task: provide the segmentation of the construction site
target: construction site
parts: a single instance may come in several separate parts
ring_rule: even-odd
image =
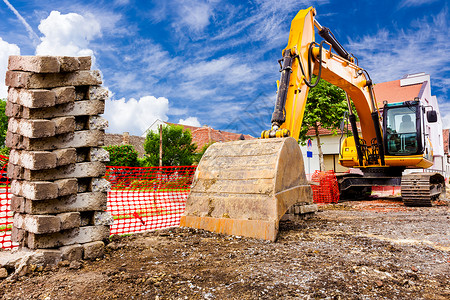
[[[211,143],[212,131],[208,126],[201,129],[209,135],[198,165],[163,165],[163,126],[159,124],[159,153],[147,153],[159,158],[159,166],[124,166],[110,163],[112,154],[104,144],[108,122],[103,116],[110,93],[103,85],[102,72],[93,69],[92,56],[9,56],[5,82],[8,89],[5,114],[8,118],[6,141],[10,156],[0,156],[0,297],[4,299],[280,299],[450,299],[450,191],[446,169],[449,160],[448,130],[444,132],[436,96],[431,95],[430,76],[424,73],[410,74],[401,79],[376,86],[357,58],[340,44],[330,29],[317,22],[315,9],[311,7],[299,11],[292,21],[287,47],[283,49],[275,103],[269,126],[259,138],[219,131],[222,140]],[[312,143],[308,141],[306,149],[300,146],[301,128],[307,113],[307,103],[322,79],[339,90],[345,112],[338,141],[327,143],[339,150],[329,157],[326,169],[317,124],[315,128],[320,165],[311,173]],[[315,32],[324,40],[315,43]]]

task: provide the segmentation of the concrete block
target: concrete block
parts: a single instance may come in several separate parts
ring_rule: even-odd
[[[11,196],[10,209],[15,212],[24,213],[25,211],[25,198],[19,196],[13,195]]]
[[[56,154],[51,152],[45,151],[31,151],[15,150],[11,150],[10,155],[10,160],[9,160],[12,164],[20,166],[28,169],[35,170],[49,169],[53,168],[57,166],[57,159]]]
[[[46,120],[30,120],[24,119],[10,118],[8,124],[8,131],[17,134],[30,138],[38,138],[51,137],[55,135],[56,129],[56,125],[54,121]]]
[[[93,178],[91,181],[90,191],[95,192],[106,192],[110,191],[111,187],[111,183],[107,180],[103,178]]]
[[[88,115],[94,115],[103,114],[104,112],[105,107],[105,103],[104,101],[94,100],[88,100],[84,101],[77,101],[72,111],[71,110],[71,114],[75,116]]]
[[[78,212],[70,212],[66,213],[62,213],[57,215],[56,216],[60,218],[61,224],[61,230],[63,230],[75,228],[80,227],[81,220],[80,217],[80,213]]]
[[[25,198],[25,212],[31,214],[55,214],[67,212],[72,212],[79,211],[77,212],[90,211],[105,211],[107,208],[107,193],[98,193],[88,192],[86,193],[79,193],[76,195],[71,195],[43,201],[33,201]]]
[[[76,163],[77,156],[77,152],[75,148],[64,148],[66,149],[62,149],[54,150],[53,152],[56,156],[56,166],[62,166]]]
[[[104,253],[104,249],[105,245],[102,241],[94,241],[96,242],[92,242],[83,244],[84,250],[84,254],[83,258],[86,260],[94,260],[94,259],[103,257]]]
[[[97,70],[88,71],[87,69],[82,71],[78,71],[65,73],[55,73],[47,74],[33,73],[18,71],[7,71],[5,80],[6,86],[14,87],[32,89],[42,89],[66,86],[78,86],[101,85],[102,83],[100,72]]]
[[[80,101],[68,103],[61,104],[54,107],[42,108],[38,109],[28,108],[20,106],[15,105],[12,103],[7,105],[11,106],[7,112],[9,115],[7,116],[13,117],[31,119],[49,119],[57,117],[72,116],[85,116],[102,114],[104,113],[105,103],[102,101],[90,101],[86,100],[84,101]]]
[[[75,87],[73,86],[67,86],[63,87],[59,87],[51,90],[55,93],[55,103],[56,105],[66,103],[74,102],[75,100]]]
[[[88,93],[90,101],[91,100],[100,100],[104,101],[108,99],[109,97],[109,91],[108,89],[101,86],[90,86],[89,89]]]
[[[33,200],[40,200],[53,199],[58,197],[58,185],[53,182],[41,181],[35,181],[31,182],[29,181],[25,181],[13,180],[11,184],[11,193],[16,194],[14,195],[22,196],[28,199]]]
[[[57,58],[60,64],[60,72],[71,72],[75,71],[80,70],[80,62],[76,57],[62,56],[57,57]]]
[[[95,211],[93,215],[94,225],[113,225],[114,221],[113,217],[112,216],[109,212],[105,211]]]
[[[100,162],[84,162],[71,165],[64,166],[49,170],[31,170],[25,169],[23,174],[25,180],[32,181],[39,181],[54,180],[68,178],[76,178],[97,177],[101,177],[106,173],[106,168],[104,164]]]
[[[74,132],[75,130],[75,117],[73,116],[65,116],[67,117],[63,117],[53,118],[52,121],[55,122],[55,133],[56,135],[65,133]]]
[[[10,56],[8,62],[8,70],[12,70],[25,71],[39,73],[56,73],[60,71],[60,63],[57,57],[53,56]]]
[[[20,146],[21,141],[23,138],[18,135],[11,132],[12,131],[7,131],[6,135],[5,144],[7,147],[15,149],[19,148],[20,149],[21,144]]]
[[[89,243],[95,241],[100,241],[109,237],[109,226],[85,226],[87,227],[82,227],[71,229],[66,230],[59,232],[47,234],[40,234],[28,233],[28,247],[32,249],[43,248],[51,248],[70,245],[76,244],[80,244]]]
[[[69,102],[46,108],[31,108],[21,107],[21,111],[17,115],[17,117],[29,119],[49,119],[57,117],[67,116],[71,116],[74,108],[74,102]]]
[[[78,189],[78,183],[76,178],[73,178],[69,179],[62,179],[54,181],[54,182],[58,187],[58,195],[59,197],[74,194],[76,194]]]
[[[62,257],[62,253],[60,250],[52,249],[39,249],[34,252],[30,259],[28,263],[33,265],[40,266],[53,265],[57,265],[59,261],[60,262]]]
[[[57,216],[47,215],[37,215],[23,214],[15,213],[13,221],[13,226],[18,228],[23,229],[30,233],[39,234],[59,232],[61,229],[61,224],[60,220]]]
[[[23,180],[24,176],[24,171],[25,169],[23,167],[17,166],[11,163],[8,163],[7,174],[8,178],[10,178],[10,180]]]
[[[91,130],[105,130],[107,127],[108,129],[108,121],[102,117],[98,116],[90,116],[89,118],[88,125],[88,129]]]
[[[23,229],[13,226],[11,232],[11,241],[20,244],[20,246],[26,246],[27,238],[27,232]]]
[[[78,244],[73,244],[75,245],[64,246],[60,248],[62,259],[63,260],[73,261],[80,260],[83,258],[83,252],[84,248],[82,245]]]
[[[105,132],[98,130],[88,130],[86,131],[78,131],[74,133],[68,133],[60,135],[56,137],[52,137],[37,139],[32,139],[21,136],[18,137],[14,136],[8,137],[7,133],[7,140],[9,147],[19,149],[26,149],[31,151],[40,150],[52,150],[66,148],[72,148],[95,147],[103,146],[104,142]]]
[[[78,59],[80,63],[80,70],[90,70],[92,62],[91,60],[91,56],[86,56],[84,57],[78,57]]]
[[[72,73],[68,73],[70,74],[68,81],[72,84],[68,84],[66,85],[81,86],[101,85],[102,81],[100,71],[96,70],[87,70],[85,71],[80,71]]]
[[[23,113],[23,106],[19,105],[9,101],[7,101],[5,109],[5,114],[8,118],[9,117],[21,118]]]
[[[88,156],[89,161],[94,162],[92,161],[109,162],[110,160],[110,156],[108,151],[103,148],[95,147],[91,147],[89,153],[89,158]]]
[[[23,89],[9,88],[8,93],[8,101],[25,107],[32,108],[38,108],[51,107],[56,104],[56,97],[55,92],[49,90]]]

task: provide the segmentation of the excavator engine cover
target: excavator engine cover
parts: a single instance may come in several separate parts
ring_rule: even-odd
[[[292,205],[300,203],[312,204],[312,190],[306,179],[302,155],[299,146],[294,138],[287,138],[259,139],[212,144],[203,156],[196,171],[189,196],[187,200],[185,212],[181,219],[181,226],[207,230],[212,232],[270,240],[275,242],[278,232],[280,219]]]

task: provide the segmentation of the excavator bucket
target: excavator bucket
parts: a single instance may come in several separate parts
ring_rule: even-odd
[[[181,226],[207,230],[212,232],[270,240],[275,242],[278,232],[280,219],[291,206],[301,203],[312,204],[312,190],[306,179],[301,151],[295,139],[291,138],[274,138],[218,143],[211,145],[203,156],[196,171],[190,193],[187,200],[185,212],[181,219]]]

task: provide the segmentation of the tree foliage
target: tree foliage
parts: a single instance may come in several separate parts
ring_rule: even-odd
[[[184,130],[182,126],[176,126],[170,125],[162,127],[162,146],[163,150],[162,161],[162,166],[183,166],[192,165],[195,157],[194,151],[196,150],[197,146],[192,141],[192,137],[189,130]],[[160,138],[159,133],[149,132],[144,143],[144,147],[146,154],[146,165],[151,166],[159,166],[159,152]]]
[[[202,148],[200,152],[194,154],[194,164],[196,164],[198,165],[202,157],[206,151],[211,145],[215,143],[213,140],[212,142],[206,143]]]
[[[6,99],[0,99],[0,148],[1,148],[5,147],[5,143],[6,135],[8,124],[8,118],[5,113],[6,105]]]
[[[334,133],[336,133],[344,114],[348,109],[345,96],[345,92],[341,89],[321,79],[319,83],[315,88],[310,89],[305,110],[301,131],[300,132],[299,141],[304,143],[311,136],[307,136],[307,131],[312,127],[315,131],[314,137],[317,139],[317,145],[319,149],[319,157],[321,170],[324,170],[323,155],[320,142],[319,128],[323,128],[331,130]]]
[[[114,166],[125,166],[132,167],[139,166],[138,156],[138,152],[134,148],[132,145],[111,145],[103,147],[109,152],[110,156],[110,161],[107,165]]]

